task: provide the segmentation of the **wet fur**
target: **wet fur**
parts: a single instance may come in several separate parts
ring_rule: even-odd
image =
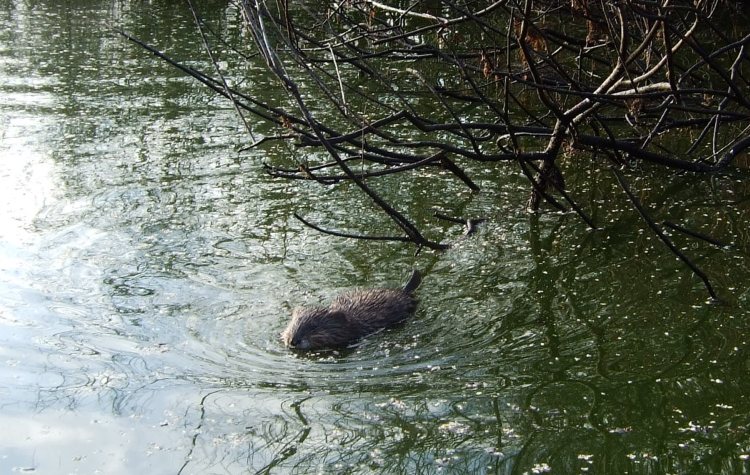
[[[336,297],[328,307],[300,307],[294,309],[291,320],[281,336],[286,346],[302,350],[314,350],[343,347],[351,344],[368,335],[401,322],[413,314],[417,306],[417,300],[412,294],[420,284],[422,278],[415,270],[410,280],[403,289],[359,289],[346,292]]]

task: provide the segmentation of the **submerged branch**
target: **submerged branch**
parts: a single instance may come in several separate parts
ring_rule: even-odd
[[[669,221],[664,221],[662,224],[665,226],[689,236],[696,238],[711,244],[718,247],[726,248],[728,245],[720,241],[707,235],[690,230],[682,226],[680,226]]]
[[[323,228],[301,217],[298,213],[294,213],[294,217],[307,226],[322,233],[334,236],[364,240],[381,241],[411,242],[411,239],[401,236],[375,236],[358,234],[332,230]]]
[[[711,298],[718,300],[718,297],[704,272],[699,268],[682,252],[678,249],[648,214],[632,191],[622,175],[615,167],[610,167],[623,191],[627,194],[632,204],[649,227],[666,246],[674,254],[694,272],[703,282]]]

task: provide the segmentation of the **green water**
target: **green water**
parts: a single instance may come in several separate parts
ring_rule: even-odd
[[[321,235],[294,219],[294,211],[331,227],[381,234],[388,222],[373,211],[355,187],[273,179],[264,172],[263,162],[291,166],[307,152],[276,142],[251,151],[239,151],[252,141],[230,104],[111,31],[121,27],[189,64],[210,70],[190,13],[181,2],[32,2],[0,1],[0,426],[0,473],[557,473],[747,473],[750,469],[748,202],[748,186],[736,176],[704,178],[664,173],[651,180],[630,176],[654,210],[734,245],[724,250],[674,235],[709,276],[724,302],[711,304],[701,283],[650,234],[608,172],[592,165],[568,182],[604,229],[592,233],[573,215],[524,212],[529,186],[512,165],[467,167],[484,191],[470,195],[451,176],[423,171],[407,187],[382,179],[378,189],[403,205],[435,240],[453,240],[461,230],[430,219],[428,205],[449,206],[463,214],[489,218],[477,234],[444,253],[420,252],[402,244],[355,241]],[[293,306],[323,302],[346,287],[400,284],[414,267],[425,270],[418,315],[402,327],[376,335],[347,352],[299,357],[283,348],[278,339]],[[240,13],[225,2],[199,3],[207,22],[230,38],[243,39]],[[272,95],[274,82],[259,65],[242,65],[246,91]],[[250,118],[255,138],[279,132]]]

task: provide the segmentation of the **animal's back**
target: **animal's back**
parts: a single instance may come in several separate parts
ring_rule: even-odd
[[[396,324],[408,318],[416,310],[417,300],[412,295],[399,289],[360,289],[347,292],[336,297],[332,302],[330,307],[332,311],[339,311],[345,314],[350,323],[358,326],[363,334],[373,332]]]

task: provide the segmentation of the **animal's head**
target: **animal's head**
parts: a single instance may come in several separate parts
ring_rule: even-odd
[[[302,350],[313,350],[340,347],[349,343],[351,338],[349,326],[346,317],[343,313],[319,307],[294,308],[291,321],[281,335],[282,340],[287,347]]]

